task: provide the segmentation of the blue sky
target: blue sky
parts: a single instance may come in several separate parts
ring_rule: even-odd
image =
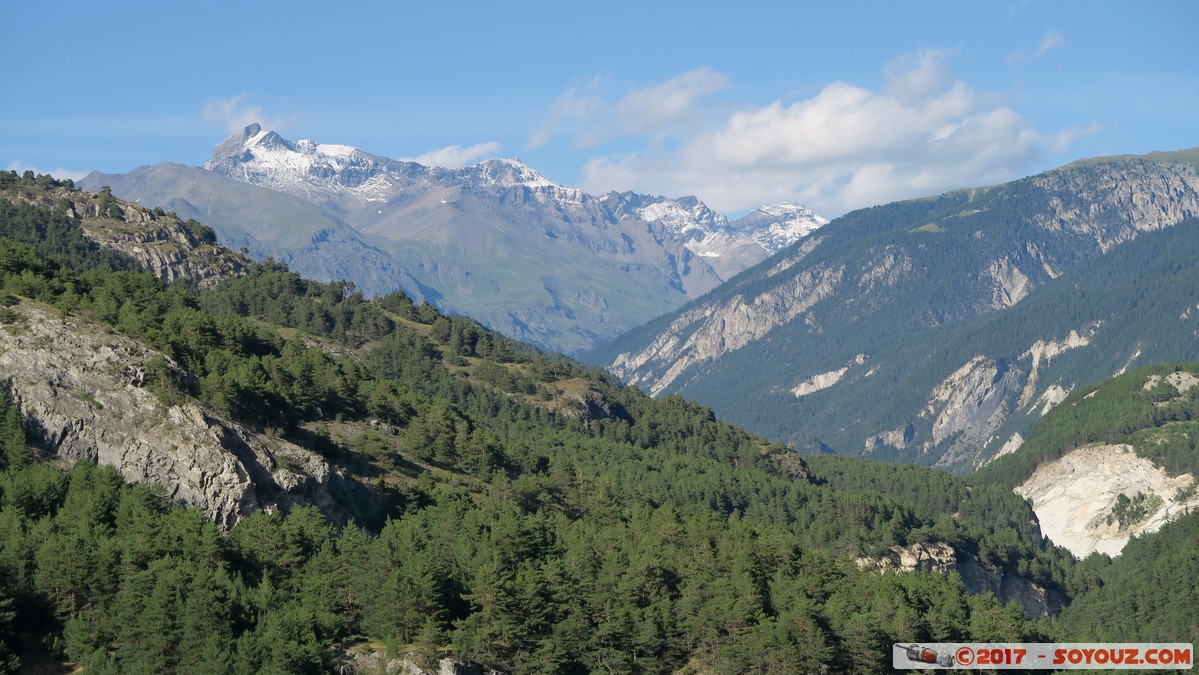
[[[519,157],[554,181],[599,193],[611,188],[674,196],[694,194],[718,210],[734,215],[766,202],[793,199],[831,217],[857,207],[1016,178],[1084,157],[1198,147],[1199,3],[1014,0],[1006,2],[691,2],[683,3],[441,2],[66,2],[7,2],[0,6],[0,37],[9,61],[0,72],[0,168],[78,175],[91,170],[119,173],[164,160],[200,166],[228,133],[254,119],[290,138],[353,145],[379,155],[456,166],[495,156]]]

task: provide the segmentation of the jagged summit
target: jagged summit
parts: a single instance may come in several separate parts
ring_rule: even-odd
[[[385,202],[420,184],[464,185],[500,189],[523,187],[561,192],[564,198],[575,202],[584,195],[581,191],[560,186],[517,159],[488,159],[476,165],[459,169],[449,169],[378,156],[349,145],[321,143],[307,139],[289,141],[274,131],[264,130],[258,122],[247,126],[241,134],[233,134],[215,148],[213,155],[203,168],[245,182],[303,197],[325,205],[322,199],[313,199],[323,192],[349,198],[360,204]]]
[[[241,135],[234,134],[217,146],[212,157],[203,167],[209,171],[245,182],[306,198],[311,196],[314,187],[363,202],[382,202],[404,182],[396,179],[412,172],[417,165],[379,157],[350,146],[334,144],[323,144],[310,140],[288,141],[276,132],[263,129],[259,123],[247,125]]]
[[[772,253],[788,246],[803,238],[828,223],[827,219],[816,214],[803,205],[790,202],[780,202],[762,206],[737,221],[737,228]]]

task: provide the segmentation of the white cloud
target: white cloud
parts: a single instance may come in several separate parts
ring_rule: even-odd
[[[532,133],[526,144],[526,149],[536,149],[542,147],[553,138],[568,129],[575,121],[585,121],[598,117],[605,106],[598,92],[602,83],[601,78],[597,77],[589,81],[572,85],[555,101],[546,120]]]
[[[639,152],[593,158],[584,165],[582,187],[593,192],[630,189],[676,195],[695,194],[717,210],[732,212],[775,201],[800,200],[824,215],[833,216],[855,208],[962,187],[1002,182],[1021,174],[1049,149],[1069,144],[1080,131],[1069,130],[1047,137],[992,95],[978,92],[954,77],[942,52],[924,51],[896,61],[886,69],[887,83],[880,92],[841,82],[831,83],[813,97],[789,103],[780,101],[735,112],[717,127],[683,139],[673,150],[651,143]]]
[[[625,132],[632,135],[648,132],[658,132],[694,118],[696,104],[703,98],[724,89],[728,83],[728,77],[704,67],[692,70],[674,77],[662,83],[635,90],[624,96],[616,106]]]
[[[1057,50],[1064,48],[1066,42],[1064,36],[1054,31],[1049,31],[1042,40],[1037,48],[1033,50],[1018,51],[1011,54],[1007,57],[1007,63],[1012,64],[1024,61],[1036,60],[1042,58],[1051,52]]]
[[[407,158],[401,158],[405,161],[410,161],[429,166],[435,166],[456,169],[464,166],[479,158],[496,153],[500,147],[500,142],[484,142],[465,147],[454,145],[430,151],[415,157]]]
[[[33,171],[33,173],[38,175],[49,174],[60,180],[63,179],[80,180],[91,172],[85,171],[70,170],[60,167],[48,171],[44,171],[35,167],[26,166],[19,160],[8,164],[5,169],[7,171],[14,171],[21,175],[26,171]]]
[[[224,124],[227,133],[233,134],[240,133],[250,124],[256,122],[261,124],[263,128],[277,131],[285,128],[287,124],[284,120],[277,118],[268,119],[260,106],[247,104],[246,100],[249,95],[247,91],[228,99],[216,98],[205,103],[202,113],[203,119],[208,122]]]
[[[1065,47],[1065,38],[1061,34],[1051,31],[1047,33],[1038,49],[1038,55],[1043,56],[1052,51]]]
[[[619,97],[606,95],[607,80],[599,77],[572,86],[555,101],[546,119],[530,136],[525,149],[535,149],[543,146],[555,137],[562,135],[573,137],[573,145],[578,148],[592,148],[618,138],[664,133],[693,123],[697,118],[698,104],[705,98],[726,88],[728,77],[707,67],[700,67],[675,76],[666,81],[631,90]]]
[[[1049,144],[1050,149],[1054,152],[1062,152],[1066,150],[1078,139],[1085,136],[1095,135],[1102,130],[1102,125],[1097,121],[1093,121],[1085,127],[1071,127],[1058,132],[1051,137]]]
[[[917,102],[946,88],[953,80],[952,72],[945,60],[945,53],[937,50],[923,50],[919,52],[898,58],[884,69],[888,80],[886,92],[888,96],[906,102]]]

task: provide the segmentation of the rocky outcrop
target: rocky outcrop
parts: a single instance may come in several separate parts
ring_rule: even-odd
[[[867,358],[866,354],[859,354],[844,366],[835,370],[817,374],[805,380],[791,390],[797,398],[831,387],[841,380],[851,368],[862,365],[866,362]]]
[[[193,282],[202,287],[212,286],[222,280],[245,275],[251,263],[249,259],[216,244],[214,236],[210,242],[202,239],[204,231],[194,224],[190,229],[172,215],[160,216],[131,204],[118,203],[108,209],[96,202],[76,203],[74,210],[83,218],[81,224],[86,235],[104,247],[116,250],[135,260],[143,267],[165,281],[180,279]]]
[[[1029,295],[1032,289],[1032,282],[1007,256],[992,263],[987,269],[985,274],[990,279],[993,286],[990,309],[1003,309],[1013,306]]]
[[[136,204],[114,199],[109,192],[89,193],[61,187],[45,192],[19,192],[7,198],[57,211],[78,223],[86,236],[102,246],[116,251],[132,259],[164,281],[187,280],[204,288],[224,280],[246,274],[252,262],[250,258],[216,245],[215,232],[194,221],[185,222],[175,215],[158,209],[151,211]]]
[[[888,446],[900,450],[906,449],[913,439],[914,435],[913,425],[907,424],[896,428],[881,432],[867,439],[863,450],[867,454],[873,453],[884,446]]]
[[[1151,375],[1143,386],[1143,390],[1148,391],[1154,389],[1159,383],[1164,382],[1174,387],[1180,396],[1186,394],[1199,383],[1199,378],[1189,372],[1181,371],[1169,374],[1164,379],[1156,375]]]
[[[931,572],[947,574],[957,569],[957,553],[953,547],[943,542],[934,542],[930,543],[916,543],[905,547],[895,546],[887,553],[876,558],[868,556],[860,556],[855,560],[859,568],[883,572],[891,571],[903,573],[914,572]]]
[[[557,413],[578,419],[588,425],[593,421],[612,418],[614,414],[613,406],[603,393],[586,380],[581,378],[573,378],[557,383],[560,390],[559,396],[549,402],[547,407]]]
[[[1067,598],[1059,591],[1041,586],[1028,580],[1011,570],[998,567],[970,555],[959,556],[957,572],[961,575],[964,585],[970,592],[978,594],[992,593],[1005,604],[1014,600],[1023,608],[1025,617],[1030,619],[1046,616],[1056,616],[1066,604]]]
[[[858,280],[859,286],[866,291],[874,290],[876,286],[890,287],[895,285],[901,280],[910,276],[914,269],[912,259],[906,253],[899,251],[893,246],[887,246],[883,252],[872,262]]]
[[[1094,324],[1081,332],[1076,330],[1071,332],[1061,340],[1038,340],[1021,355],[1021,359],[1029,361],[1029,374],[1017,406],[1023,407],[1031,402],[1036,392],[1039,376],[1043,366],[1050,364],[1054,358],[1068,351],[1089,345],[1099,326]]]
[[[376,675],[503,675],[502,671],[486,668],[477,664],[470,664],[447,658],[443,658],[437,661],[435,666],[421,667],[411,653],[404,653],[400,658],[366,645],[347,646],[343,645],[336,648],[333,655],[336,673],[356,673]]]
[[[977,354],[930,391],[928,401],[913,422],[891,429],[882,429],[866,439],[863,452],[869,454],[887,446],[901,451],[916,443],[924,453],[942,451],[936,466],[952,470],[963,467],[978,468],[998,457],[1015,451],[1025,440],[1020,432],[998,435],[1013,415],[1023,414],[1034,420],[1042,417],[1065,400],[1074,387],[1071,383],[1052,383],[1044,387],[1041,376],[1058,356],[1070,351],[1089,346],[1099,326],[1091,325],[1082,330],[1072,330],[1061,339],[1038,339],[1013,362]]]
[[[1037,416],[1044,417],[1054,408],[1066,399],[1070,392],[1069,390],[1057,384],[1054,384],[1049,386],[1037,400],[1034,405],[1037,410]]]
[[[1066,599],[1059,591],[1042,587],[1013,572],[980,560],[972,555],[959,552],[944,542],[913,543],[905,547],[896,546],[880,557],[859,556],[856,561],[859,568],[871,571],[905,573],[918,572],[948,574],[955,572],[961,576],[964,586],[969,592],[977,594],[993,593],[1004,604],[1014,600],[1020,604],[1027,618],[1058,615]]]
[[[69,466],[84,459],[115,467],[128,482],[161,484],[176,502],[197,507],[221,526],[229,527],[256,510],[286,508],[296,504],[313,504],[340,521],[353,514],[346,511],[369,501],[362,488],[331,468],[321,457],[287,441],[259,434],[210,414],[194,402],[180,397],[179,403],[167,404],[148,388],[148,373],[178,369],[160,354],[132,340],[73,317],[63,317],[53,308],[26,301],[12,307],[18,320],[0,327],[0,380],[28,421],[42,451]]]
[[[1189,474],[1171,477],[1150,460],[1137,456],[1133,448],[1127,445],[1094,445],[1076,449],[1058,460],[1041,465],[1015,492],[1031,502],[1046,537],[1082,558],[1094,552],[1117,556],[1131,537],[1157,531],[1166,523],[1199,506],[1195,478]]]
[[[1000,449],[995,456],[995,458],[1001,457],[1014,452],[1022,446],[1025,440],[1022,434],[1016,432],[1008,439]]]

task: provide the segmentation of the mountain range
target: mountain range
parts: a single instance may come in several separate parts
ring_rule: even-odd
[[[1035,421],[1077,388],[1146,363],[1193,358],[1199,343],[1199,267],[1192,252],[1199,248],[1199,150],[1083,161],[1010,183],[850,212],[703,297],[596,350],[588,358],[658,396],[673,391],[711,406],[724,417],[771,437],[843,454],[933,465],[964,473],[1018,447]]]
[[[79,185],[93,190],[107,185],[117,196],[193,218],[215,229],[221,242],[261,259],[269,256],[316,280],[349,279],[369,295],[399,290],[447,311],[467,314],[511,336],[569,354],[589,349],[708,291],[823,225],[826,221],[798,204],[770,204],[732,222],[693,197],[671,198],[612,192],[597,197],[554,183],[516,159],[492,159],[464,169],[449,169],[384,158],[349,146],[289,140],[254,123],[221,143],[203,168],[168,163],[116,175],[90,174]]]
[[[533,349],[396,292],[369,300],[340,282],[319,283],[215,245],[216,232],[194,221],[38,176],[0,172],[0,521],[0,668],[155,672],[188,670],[322,672],[391,668],[423,673],[471,667],[513,672],[883,672],[895,642],[1187,641],[1196,634],[1196,490],[1199,363],[1160,364],[1073,391],[1049,411],[1021,446],[964,479],[933,469],[796,451],[719,421],[711,410],[673,395],[655,399],[581,364]],[[1184,217],[1064,268],[1010,307],[983,312],[993,321],[1027,311],[1021,325],[964,322],[928,358],[954,363],[954,335],[988,355],[1014,331],[1051,332],[1087,319],[1094,307],[1135,318],[1112,336],[1100,326],[1037,349],[1042,384],[1059,361],[1088,350],[1121,356],[1126,333],[1154,353],[1194,344],[1191,305],[1175,315],[1176,303],[1194,290],[1195,219]],[[805,379],[802,399],[839,385]],[[841,380],[876,362],[851,358]],[[929,222],[949,234],[954,220],[941,216]]]

